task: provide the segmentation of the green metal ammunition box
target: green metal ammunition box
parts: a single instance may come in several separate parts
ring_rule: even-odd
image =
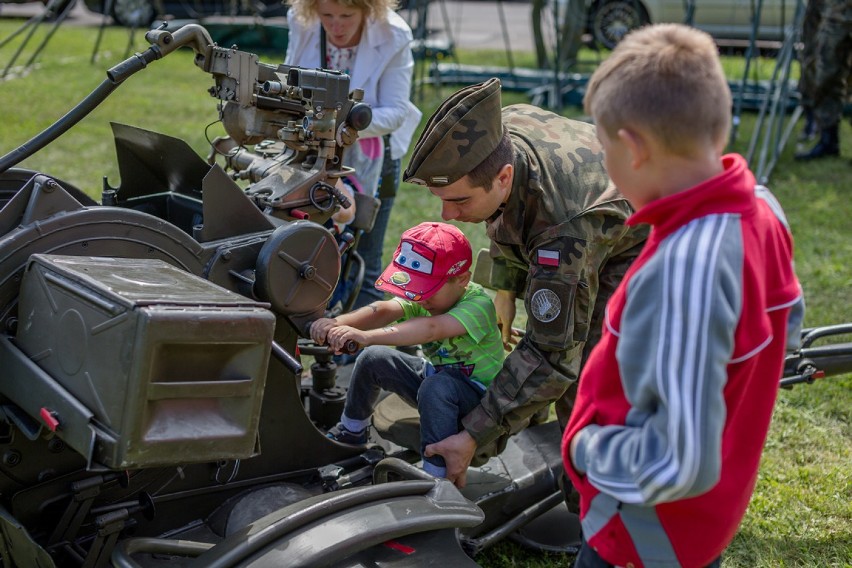
[[[256,453],[257,429],[276,316],[263,305],[159,260],[59,256],[34,254],[29,261],[21,286],[16,344],[35,363],[33,389],[19,390],[18,403],[89,460],[90,468],[105,467],[114,469],[251,457]]]

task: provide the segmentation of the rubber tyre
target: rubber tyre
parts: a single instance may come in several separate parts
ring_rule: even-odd
[[[157,14],[154,5],[151,0],[114,0],[114,2],[111,15],[117,24],[126,27],[144,28],[147,29],[154,20]]]
[[[589,17],[589,29],[596,43],[611,50],[629,31],[651,23],[646,9],[639,0],[600,0],[592,6]]]

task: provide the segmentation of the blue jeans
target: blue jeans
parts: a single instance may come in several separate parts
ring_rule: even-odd
[[[461,431],[461,419],[477,406],[485,392],[483,387],[456,370],[437,371],[422,357],[407,354],[392,347],[382,346],[368,346],[357,358],[352,373],[344,410],[344,416],[356,420],[367,420],[372,414],[382,389],[396,394],[419,410],[421,442],[420,453],[422,457],[426,445],[437,442]],[[423,458],[428,463],[441,468],[446,467],[442,456]]]
[[[382,259],[384,239],[395,197],[381,197],[381,204],[371,231],[362,235],[357,246],[357,250],[365,262],[364,280],[358,296],[353,305],[354,310],[376,301],[384,299],[384,293],[375,288],[374,284],[385,268]],[[393,160],[393,167],[394,185],[398,187],[401,167],[401,160]]]
[[[583,539],[581,548],[573,565],[572,568],[614,568],[614,566],[601,558],[595,550]],[[709,564],[706,568],[721,568],[721,556]]]

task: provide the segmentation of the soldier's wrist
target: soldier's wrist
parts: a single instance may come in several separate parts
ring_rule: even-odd
[[[503,428],[488,415],[480,405],[472,411],[463,419],[462,424],[465,430],[476,442],[477,447],[480,448],[493,442],[504,433]]]

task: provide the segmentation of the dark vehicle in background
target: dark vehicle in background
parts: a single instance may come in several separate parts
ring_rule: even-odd
[[[118,25],[146,28],[157,18],[197,19],[210,16],[258,15],[264,17],[285,16],[287,7],[281,0],[84,0],[87,8],[94,12],[112,16]]]
[[[721,43],[730,42],[734,43],[747,41],[751,36],[756,8],[761,6],[757,39],[763,41],[783,41],[785,27],[793,22],[798,0],[759,0],[750,2],[738,0],[595,0],[590,5],[588,14],[588,31],[593,37],[596,43],[610,49],[629,31],[646,24],[667,22],[688,23],[709,33]]]
[[[54,16],[59,14],[65,10],[74,0],[0,0],[0,13],[2,13],[2,4],[28,4],[35,3],[42,4],[51,11]]]

